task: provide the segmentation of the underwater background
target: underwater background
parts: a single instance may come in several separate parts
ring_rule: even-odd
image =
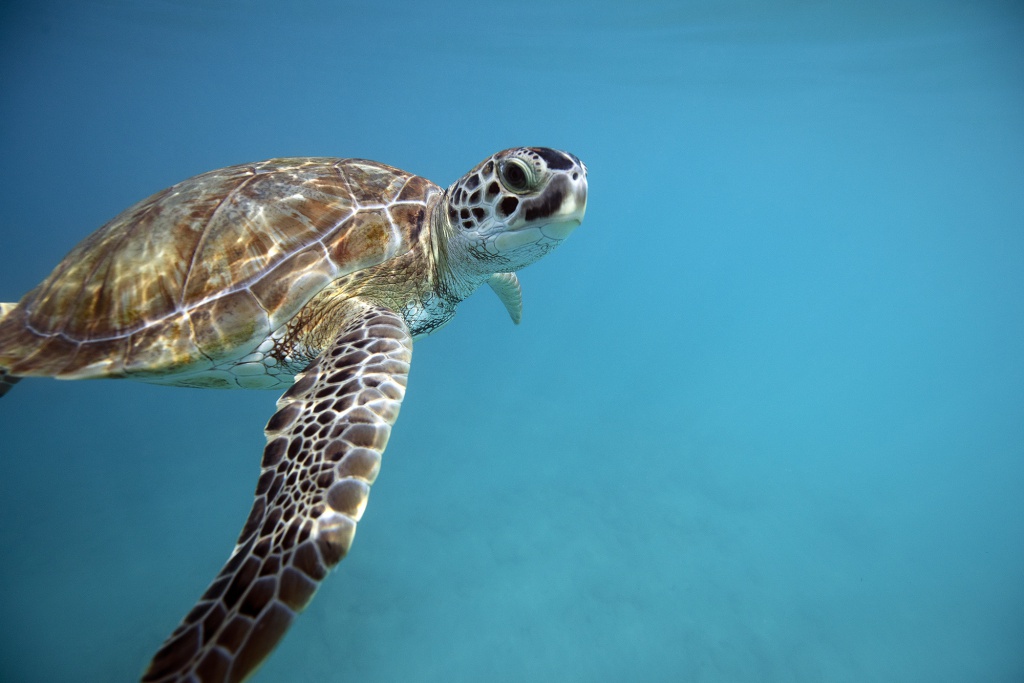
[[[559,251],[521,273],[526,313],[516,328],[490,291],[469,298],[451,326],[416,344],[409,391],[353,549],[253,680],[257,682],[784,681],[1012,682],[1024,680],[1024,8],[1019,1],[705,1],[343,2],[61,0],[0,5],[0,301],[14,301],[39,282],[77,241],[139,199],[194,174],[237,163],[291,155],[368,157],[412,171],[446,186],[494,151],[521,144],[571,150],[590,167],[587,220]],[[133,681],[225,561],[250,507],[274,393],[171,389],[130,382],[25,380],[0,402],[0,682]]]

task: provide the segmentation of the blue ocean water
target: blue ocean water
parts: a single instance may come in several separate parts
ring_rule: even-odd
[[[526,315],[515,329],[489,291],[470,298],[449,328],[417,344],[407,397],[352,551],[253,681],[760,681],[1024,681],[1024,10],[1017,1],[773,2],[620,2],[418,3],[64,0],[0,6],[0,300],[13,301],[36,284],[78,240],[136,200],[199,171],[276,156],[325,155],[376,158],[447,185],[492,151],[521,144],[559,146],[580,156],[591,170],[588,218],[561,250],[522,273]],[[132,681],[220,568],[248,512],[273,393],[173,389],[130,383],[26,380],[2,399],[0,457],[0,682]]]

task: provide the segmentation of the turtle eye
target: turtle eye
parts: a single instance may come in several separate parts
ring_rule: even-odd
[[[509,190],[516,193],[522,193],[529,189],[530,181],[528,171],[525,166],[521,161],[515,159],[511,159],[502,164],[499,169],[502,181]]]

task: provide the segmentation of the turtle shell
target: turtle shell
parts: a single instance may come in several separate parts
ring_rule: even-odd
[[[225,168],[190,178],[132,206],[78,244],[40,285],[26,295],[0,323],[0,364],[13,374],[82,377],[166,374],[242,356],[295,316],[304,305],[331,282],[409,251],[428,222],[429,208],[442,190],[426,179],[372,161],[331,158],[287,158]]]

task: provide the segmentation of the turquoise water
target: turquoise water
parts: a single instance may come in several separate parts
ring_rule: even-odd
[[[561,250],[522,273],[526,315],[517,329],[486,290],[467,301],[451,326],[416,346],[409,392],[354,547],[254,681],[496,681],[806,681],[993,682],[1024,680],[1024,15],[1019,2],[722,2],[320,3],[111,1],[4,4],[0,13],[0,300],[14,300],[41,280],[74,243],[131,203],[187,176],[226,165],[282,155],[358,156],[382,160],[447,185],[492,151],[520,144],[559,146],[579,155],[590,168],[590,203],[585,223]],[[273,394],[172,389],[129,383],[24,381],[1,401],[0,500],[0,682],[133,681],[222,564],[248,512]]]

